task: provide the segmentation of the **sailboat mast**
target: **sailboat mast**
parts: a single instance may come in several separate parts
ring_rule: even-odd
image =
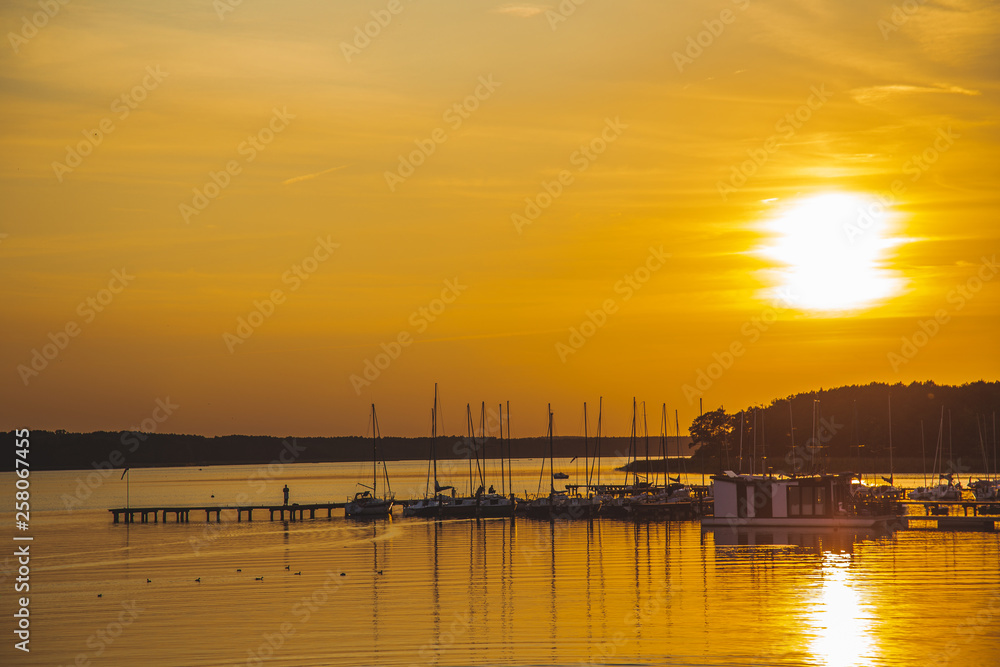
[[[858,468],[859,482],[863,485],[862,464],[861,446],[859,439],[857,404],[857,400],[853,400],[853,421],[855,445],[857,449],[858,457]]]
[[[509,406],[509,400],[506,404],[507,410],[507,432],[508,446],[507,450],[508,454],[508,480],[512,498],[513,500],[512,468],[511,461],[512,454],[511,449],[512,443],[511,436],[509,416],[510,411]]]
[[[601,450],[600,445],[601,439],[602,417],[602,397],[599,397],[599,412],[597,430],[596,438],[597,438],[596,444],[597,472],[597,484],[600,485],[600,466]]]
[[[924,425],[923,420],[920,420],[921,442],[922,469],[923,473],[923,485],[926,490],[927,487],[926,463],[925,448]]]
[[[506,495],[505,480],[504,458],[503,445],[503,408],[502,404],[498,404],[499,416],[499,451],[501,467],[501,495]]]
[[[679,442],[679,416],[678,411],[679,410],[675,409],[675,436],[676,440],[675,445],[675,452],[680,453]],[[667,463],[667,469],[669,473],[669,463]],[[669,460],[669,454],[664,458]]]
[[[485,469],[487,461],[485,446],[486,442],[486,435],[485,430],[486,426],[485,417],[485,401],[483,401],[481,405],[481,442],[480,447],[482,450],[482,465],[479,470],[481,486],[485,487]],[[477,448],[477,468],[479,461],[479,451]]]
[[[636,433],[636,400],[633,396],[633,417],[631,427],[630,441],[629,458],[629,464],[634,463],[634,456]],[[632,465],[626,465],[626,486],[628,486],[629,469],[633,467]],[[633,468],[632,472],[633,484],[636,484],[636,474]]]
[[[889,480],[890,486],[894,484],[893,465],[893,457],[892,434],[891,398],[891,393],[888,396],[888,418],[889,422],[888,426],[889,446],[890,479]]]
[[[589,494],[590,479],[589,460],[588,430],[587,415],[587,406],[585,401],[584,404],[584,434],[585,456],[585,483]]]
[[[745,426],[745,411],[741,409],[740,432],[738,464],[738,474],[742,474],[743,450],[743,441]]]
[[[651,476],[651,472],[649,454],[649,449],[648,426],[646,414],[646,409],[645,402],[644,400],[643,405],[644,433],[645,445],[646,478],[646,485],[649,486]]]
[[[953,465],[954,460],[953,451],[952,424],[952,418],[951,411],[949,408],[948,412],[949,432],[949,474],[951,471],[950,469]]]
[[[664,485],[666,486],[670,484],[669,473],[669,468],[668,459],[669,461],[668,436],[668,431],[666,407],[665,403],[662,404],[662,419],[663,427],[662,431],[661,450],[663,456],[665,475]]]
[[[437,383],[434,384],[434,401],[432,411],[432,453],[435,495],[437,495],[438,491],[437,466],[436,452],[437,432]]]
[[[377,421],[374,402],[372,405],[372,419],[373,429],[372,428],[373,443],[373,497],[377,497],[377,442],[376,438],[377,428]]]
[[[550,462],[550,499],[555,494],[554,481],[554,466],[553,443],[553,415],[551,409],[551,404],[548,404],[548,432],[549,438]]]
[[[475,447],[474,431],[472,426],[471,409],[470,404],[467,403],[467,430],[468,438],[472,443],[473,447]],[[469,496],[472,497],[474,488],[473,485],[472,460],[472,456],[470,454],[469,459]]]
[[[933,465],[932,476],[937,475],[935,482],[938,484],[940,480],[940,469],[943,457],[943,440],[944,406],[942,405],[939,423],[939,434],[936,444],[934,465]]]

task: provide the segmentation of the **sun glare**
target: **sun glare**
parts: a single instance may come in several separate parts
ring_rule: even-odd
[[[812,614],[814,636],[810,647],[817,663],[830,667],[853,667],[871,663],[872,655],[876,648],[875,642],[871,635],[871,611],[852,584],[850,569],[851,559],[850,555],[825,553],[823,565],[823,583]]]
[[[780,210],[762,226],[771,237],[767,245],[760,249],[760,254],[778,263],[779,267],[768,271],[772,286],[767,295],[789,307],[807,311],[846,311],[870,308],[901,292],[904,282],[899,273],[885,267],[892,249],[905,240],[894,234],[895,214],[875,198],[850,193],[829,193],[795,200]]]

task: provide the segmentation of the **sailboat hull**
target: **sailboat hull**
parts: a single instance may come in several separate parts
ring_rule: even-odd
[[[490,495],[480,498],[478,509],[478,516],[485,518],[499,518],[512,516],[514,512],[514,505],[509,498],[495,495]]]
[[[350,518],[375,518],[386,517],[390,515],[394,503],[390,500],[373,499],[369,500],[353,501],[346,504],[345,509],[345,517]]]
[[[439,516],[440,512],[441,504],[438,500],[421,500],[414,504],[404,507],[403,512],[403,517],[421,517],[426,518]]]

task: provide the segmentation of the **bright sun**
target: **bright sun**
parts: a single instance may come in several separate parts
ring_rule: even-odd
[[[808,311],[845,311],[869,308],[901,292],[904,282],[899,273],[886,268],[885,263],[892,249],[905,240],[893,234],[894,222],[893,213],[877,200],[868,196],[844,193],[828,193],[795,200],[780,210],[763,225],[772,238],[767,245],[760,249],[760,254],[779,263],[781,267],[769,271],[774,287],[768,296],[779,299],[785,306]]]

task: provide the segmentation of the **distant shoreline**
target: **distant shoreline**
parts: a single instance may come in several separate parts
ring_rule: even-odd
[[[809,474],[815,471],[830,473],[851,472],[867,475],[889,475],[889,465],[887,460],[880,458],[874,461],[861,461],[860,466],[857,460],[839,457],[823,458],[817,459],[817,467],[803,466],[800,470],[794,471],[793,466],[785,462],[784,457],[770,457],[767,466],[775,475],[781,473],[787,475],[793,472],[800,474]],[[929,483],[936,483],[929,462],[925,465],[921,458],[906,457],[893,459],[893,474],[919,475],[926,474]],[[702,463],[700,459],[671,457],[669,472],[675,475],[678,471],[690,474],[700,474],[702,470]],[[981,470],[982,465],[981,460],[969,470],[963,469],[955,473],[954,480],[965,483],[970,475],[974,478],[989,474]],[[737,462],[732,460],[729,466],[709,459],[705,466],[705,475],[711,475],[723,470],[737,470]],[[644,473],[646,469],[646,461],[641,459],[626,466],[617,467],[616,470]],[[653,473],[663,474],[664,470],[662,459],[651,459],[649,469]],[[744,458],[743,473],[748,475],[750,462],[748,458]],[[761,466],[759,460],[755,467],[755,474],[761,474]]]
[[[266,465],[272,463],[321,463],[370,461],[372,457],[372,439],[358,436],[320,437],[229,436],[209,437],[193,435],[120,432],[69,433],[37,430],[30,434],[32,470],[70,470],[235,465]],[[496,438],[477,439],[450,436],[437,438],[435,446],[438,460],[464,460],[478,456],[488,459],[500,458],[500,441]],[[379,458],[388,461],[412,460],[427,461],[431,457],[432,438],[383,437],[378,442]],[[549,455],[548,438],[528,437],[503,441],[503,456],[507,457],[509,445],[511,458],[537,458]],[[553,438],[554,457],[565,458],[595,456],[596,439],[574,436]],[[601,452],[605,459],[625,459],[629,450],[629,437],[602,437]],[[669,454],[695,452],[688,445],[690,437],[670,438],[667,444]],[[660,456],[659,442],[650,443],[650,456]],[[8,471],[13,470],[13,458],[8,458],[0,469]],[[645,450],[639,446],[639,456],[645,456]],[[14,437],[12,432],[7,432],[8,441]]]

